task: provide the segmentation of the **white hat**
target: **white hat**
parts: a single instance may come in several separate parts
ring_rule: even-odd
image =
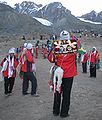
[[[96,49],[95,45],[93,48],[96,50]]]
[[[85,53],[88,51],[84,50]]]
[[[14,47],[10,49],[9,50],[9,54],[14,53],[15,53],[15,48]]]
[[[24,48],[26,48],[28,43],[24,43]]]
[[[70,37],[69,32],[68,32],[64,30],[60,33],[60,40],[70,40]]]
[[[31,48],[32,50],[33,45],[30,43],[28,43],[26,47],[26,48],[30,50]]]

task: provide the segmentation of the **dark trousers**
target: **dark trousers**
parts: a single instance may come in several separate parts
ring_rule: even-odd
[[[90,63],[90,77],[96,77],[96,64]]]
[[[33,73],[34,72],[27,72],[25,73],[24,74],[23,79],[22,92],[24,94],[26,94],[29,86],[29,81],[31,81],[31,95],[36,94],[37,82],[37,80]]]
[[[4,78],[4,87],[5,91],[4,92],[5,94],[12,93],[13,85],[14,87],[15,78],[9,77],[11,78],[5,77]]]
[[[70,98],[71,90],[73,82],[73,77],[69,78],[63,78],[62,81],[62,103],[61,100],[61,93],[60,93],[56,91],[56,93],[54,95],[54,99],[53,110],[53,114],[59,114],[60,112],[60,115],[68,115],[68,113],[70,105]],[[60,103],[61,105],[61,111],[60,108]]]
[[[82,63],[82,67],[83,73],[87,73],[87,61],[86,63]]]

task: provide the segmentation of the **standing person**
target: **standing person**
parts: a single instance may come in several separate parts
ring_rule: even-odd
[[[43,58],[45,59],[47,55],[47,45],[45,44],[43,48]]]
[[[96,77],[96,64],[98,60],[98,50],[97,52],[96,47],[93,47],[91,52],[90,53],[89,61],[90,63],[90,77]]]
[[[43,35],[40,35],[40,40],[43,40]]]
[[[97,50],[97,54],[96,59],[97,57],[96,69],[98,69],[99,71],[100,67],[100,55],[98,51]]]
[[[13,48],[12,47],[9,51],[9,55],[8,55],[3,59],[1,63],[2,69],[1,71],[3,75],[4,79],[4,88],[5,92],[4,90],[5,95],[7,95],[11,93],[12,93],[13,88],[15,80],[16,74],[16,68],[18,64],[18,62],[15,55],[14,56],[15,52],[15,49]]]
[[[54,94],[53,112],[54,116],[58,116],[60,113],[60,117],[62,117],[63,118],[68,116],[70,114],[68,114],[70,106],[70,98],[71,92],[74,76],[78,75],[77,74],[76,65],[76,53],[66,54],[58,54],[60,55],[54,54],[54,50],[52,50],[49,55],[48,58],[49,61],[55,63],[55,65],[56,65],[62,68],[64,72],[63,75],[61,87],[62,87],[62,93],[61,93],[57,91]],[[70,45],[71,44],[69,38],[70,40],[70,36],[68,32],[66,31],[62,31],[60,34],[60,40],[69,40]],[[61,100],[61,95],[62,97],[62,103]],[[60,107],[61,105],[61,109],[60,111]]]
[[[24,52],[20,59],[21,65],[21,70],[24,74],[23,75],[23,80],[22,89],[22,93],[23,95],[27,95],[29,93],[27,93],[29,85],[29,79],[31,82],[31,95],[37,97],[39,96],[36,94],[37,88],[37,80],[34,74],[33,73],[33,65],[35,64],[32,53],[32,49],[33,45],[30,43],[28,43],[26,48],[27,50],[26,49],[25,54]]]
[[[87,66],[88,56],[88,52],[87,54],[86,50],[84,50],[84,55],[83,53],[81,61],[82,65],[82,69],[83,73],[87,73]]]
[[[22,37],[23,40],[26,40],[26,38],[24,34]]]

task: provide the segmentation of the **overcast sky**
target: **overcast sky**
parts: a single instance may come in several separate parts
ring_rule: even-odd
[[[48,4],[54,2],[60,2],[64,5],[63,6],[70,10],[73,15],[78,16],[82,15],[83,14],[91,12],[92,10],[96,10],[94,11],[98,12],[102,11],[102,0],[0,0],[1,1],[5,1],[10,5],[12,6],[16,3],[21,3],[23,1],[31,1],[37,4],[47,5]]]

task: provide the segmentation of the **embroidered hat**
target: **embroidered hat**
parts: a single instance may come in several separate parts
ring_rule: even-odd
[[[60,33],[60,40],[70,40],[70,37],[69,32],[68,32],[64,30]]]
[[[30,50],[31,48],[32,50],[33,45],[30,43],[28,43],[26,48]]]

